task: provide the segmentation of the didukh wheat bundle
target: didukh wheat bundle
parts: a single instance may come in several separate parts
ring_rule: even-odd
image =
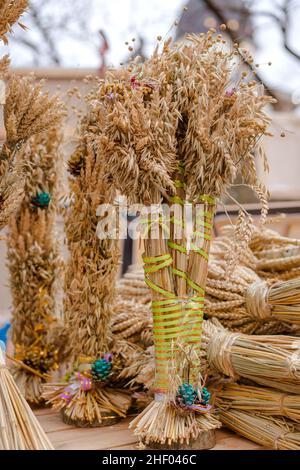
[[[152,206],[153,212],[146,210],[141,220],[144,231],[144,263],[145,281],[152,293],[153,326],[156,364],[155,399],[132,423],[137,435],[145,442],[165,445],[197,439],[202,431],[215,428],[217,424],[202,396],[203,380],[200,373],[199,363],[204,297],[212,227],[216,201],[233,181],[238,171],[242,172],[245,181],[253,187],[258,187],[252,151],[260,139],[267,131],[269,119],[263,108],[273,99],[257,94],[255,81],[245,82],[245,75],[235,85],[231,85],[234,51],[224,51],[220,45],[220,38],[211,30],[205,35],[188,37],[184,44],[174,45],[169,41],[157,48],[151,58],[142,64],[138,58],[119,72],[110,71],[100,87],[98,105],[105,115],[103,125],[107,132],[100,133],[96,143],[105,168],[104,178],[115,186],[131,203],[141,203],[146,209]],[[185,372],[177,391],[170,383],[170,367],[180,349],[188,347],[193,361],[185,361],[189,366],[188,383]],[[189,202],[193,208],[192,236],[188,239],[185,228],[184,206]],[[162,204],[167,208],[166,212],[160,208]]]
[[[14,358],[13,371],[15,380],[29,402],[36,404],[43,402],[42,395],[42,385],[58,367],[63,358],[65,337],[58,316],[56,298],[61,277],[62,279],[63,265],[59,243],[57,239],[57,206],[59,186],[59,175],[62,165],[62,136],[59,128],[62,124],[63,115],[58,109],[56,125],[47,131],[31,138],[26,149],[26,160],[30,167],[27,172],[24,187],[25,193],[24,198],[16,214],[10,218],[7,242],[8,248],[7,253],[13,304],[12,317],[12,339],[14,346]]]
[[[130,393],[119,389],[117,382],[117,373],[120,367],[120,352],[113,349],[111,326],[111,319],[113,311],[114,287],[120,261],[118,238],[101,238],[97,232],[97,226],[101,219],[97,214],[98,208],[101,204],[114,205],[115,189],[104,181],[102,161],[97,154],[96,137],[98,132],[105,139],[104,118],[94,104],[98,91],[97,86],[87,98],[88,110],[81,123],[77,146],[70,158],[68,164],[70,173],[71,197],[70,207],[66,210],[66,234],[70,256],[66,267],[64,312],[65,324],[71,351],[69,372],[61,382],[50,382],[44,386],[44,399],[55,408],[61,411],[64,421],[82,427],[110,425],[120,418],[125,417],[131,403]]]

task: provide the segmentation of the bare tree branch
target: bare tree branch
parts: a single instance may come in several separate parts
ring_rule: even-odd
[[[227,20],[224,14],[222,9],[217,6],[213,0],[199,0],[204,2],[208,8],[212,11],[217,18],[220,24],[226,24]],[[263,84],[267,93],[271,96],[275,98],[276,97],[273,91],[269,89],[269,88],[262,77],[260,75],[253,67],[244,56],[238,48],[237,51],[245,64],[256,76],[259,81]],[[239,42],[238,32],[231,30],[233,29],[227,29],[228,33],[233,43]]]
[[[48,46],[50,56],[53,61],[56,65],[60,65],[60,59],[56,50],[56,47],[54,41],[53,41],[51,36],[49,33],[48,28],[46,28],[40,19],[38,12],[38,11],[32,3],[30,5],[30,9],[33,21],[34,21],[39,30],[43,36],[45,41]]]
[[[287,51],[297,59],[300,60],[300,54],[295,51],[290,47],[288,39],[288,34],[290,23],[290,14],[291,4],[292,4],[291,0],[286,0],[284,5],[283,8],[283,12],[285,16],[286,21],[284,26],[281,29],[283,34],[284,42],[284,46]]]
[[[273,12],[269,11],[254,10],[250,13],[254,16],[264,16],[269,18],[275,21],[279,26],[282,33],[283,39],[283,44],[285,49],[294,57],[298,60],[300,60],[300,53],[298,53],[289,45],[288,35],[290,27],[290,13],[292,6],[292,0],[286,0],[283,6],[279,7],[277,4],[279,10],[282,14],[282,18],[281,18]]]

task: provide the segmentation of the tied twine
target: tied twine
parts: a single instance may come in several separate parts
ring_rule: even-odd
[[[285,408],[284,401],[288,396],[287,394],[283,393],[281,394],[280,394],[278,402],[278,411],[280,415],[288,417],[288,413],[287,413]]]
[[[259,280],[250,285],[251,286],[247,289],[246,298],[246,307],[249,314],[253,317],[257,318],[261,320],[265,320],[271,317],[272,309],[268,302],[269,288],[268,284],[264,281]]]
[[[294,379],[299,380],[299,373],[298,371],[300,363],[300,357],[299,352],[296,352],[290,355],[286,358],[287,362],[287,368],[288,376]]]
[[[211,339],[208,344],[207,349],[207,359],[210,364],[215,367],[215,369],[236,380],[240,377],[238,375],[235,371],[232,362],[232,348],[236,340],[242,333],[232,333],[225,330],[217,330]]]
[[[290,430],[286,430],[288,431],[283,431],[279,433],[278,434],[274,439],[274,450],[280,450],[280,446],[279,448],[280,442],[278,441],[283,440],[284,440],[286,435],[290,434]]]

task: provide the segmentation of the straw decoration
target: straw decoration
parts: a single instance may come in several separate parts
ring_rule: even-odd
[[[97,154],[96,133],[103,131],[100,137],[105,138],[105,130],[102,125],[103,116],[96,110],[93,104],[95,100],[94,91],[86,99],[88,110],[82,120],[77,146],[68,163],[69,171],[74,176],[70,180],[72,194],[70,207],[66,210],[66,234],[70,256],[66,267],[64,315],[71,353],[69,360],[71,364],[66,380],[61,383],[50,383],[44,387],[44,397],[47,402],[63,412],[63,419],[70,423],[81,426],[93,426],[109,424],[118,417],[124,417],[131,403],[130,394],[115,389],[114,381],[119,371],[120,353],[113,351],[111,327],[111,318],[113,313],[114,285],[119,264],[119,251],[118,240],[107,238],[103,239],[97,231],[97,226],[101,219],[97,214],[99,204],[114,204],[115,189],[104,181],[102,161]],[[106,420],[110,415],[110,421]]]
[[[59,128],[62,123],[62,117],[58,113],[56,126],[45,133],[32,138],[27,149],[26,160],[30,167],[27,174],[24,188],[25,196],[19,210],[11,219],[9,224],[8,251],[8,263],[13,300],[12,323],[12,336],[15,352],[15,358],[18,362],[13,364],[15,378],[26,399],[33,403],[41,403],[42,384],[52,372],[58,369],[59,362],[63,357],[64,346],[62,342],[65,338],[60,337],[58,333],[59,323],[57,316],[55,299],[62,272],[63,265],[56,236],[57,201],[59,180],[58,176],[61,164],[60,146],[62,141],[62,137]]]
[[[162,51],[157,47],[151,58],[142,64],[137,57],[122,71],[110,71],[101,84],[93,107],[101,118],[103,131],[98,133],[97,143],[99,155],[103,162],[105,180],[115,186],[130,202],[156,206],[153,215],[146,211],[140,220],[143,228],[145,252],[143,258],[146,283],[152,292],[153,325],[156,361],[156,376],[155,380],[156,402],[150,404],[142,419],[136,418],[131,425],[137,428],[135,432],[148,442],[157,439],[156,426],[160,426],[156,417],[168,416],[176,430],[175,412],[167,412],[170,391],[168,376],[173,347],[177,344],[189,345],[196,354],[200,354],[204,296],[212,226],[216,201],[233,181],[238,171],[242,172],[246,183],[259,190],[260,200],[264,191],[257,181],[252,151],[256,143],[267,131],[269,119],[262,108],[273,99],[256,94],[254,82],[239,82],[231,87],[234,51],[227,52],[222,49],[213,29],[206,34],[188,36],[184,44],[177,46],[168,41],[162,45]],[[193,227],[191,239],[186,238],[184,208],[186,201],[193,204]],[[190,370],[191,385],[199,388],[199,361],[195,361]],[[196,437],[194,431],[189,435],[188,428],[201,431],[201,427],[187,425],[183,427],[186,440]],[[167,217],[160,207],[161,202],[170,208]],[[164,437],[169,444],[176,440],[176,431],[170,438]],[[191,413],[186,422],[196,417]],[[181,441],[183,434],[179,432],[177,438]]]

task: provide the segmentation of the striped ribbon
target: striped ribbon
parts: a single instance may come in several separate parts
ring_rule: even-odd
[[[191,279],[186,272],[181,271],[174,266],[174,260],[169,252],[155,257],[143,257],[144,264],[145,280],[150,289],[162,298],[158,300],[153,300],[152,306],[156,369],[155,388],[156,393],[167,393],[169,386],[168,365],[174,354],[174,348],[178,344],[184,344],[193,345],[193,349],[200,351],[200,344],[202,332],[204,297],[204,287],[200,286]],[[185,280],[188,286],[194,291],[194,295],[189,297],[179,297],[150,280],[152,274],[166,268],[171,269],[173,274]],[[197,240],[201,238],[210,242],[214,209],[214,199],[205,195],[200,198],[207,210],[197,213],[196,229],[192,236]],[[197,253],[208,262],[208,253],[204,248],[191,243],[191,250]],[[169,240],[167,245],[172,249],[187,254],[187,249],[179,243]],[[176,195],[172,201],[183,205],[184,201]],[[203,227],[203,232],[198,230]]]

